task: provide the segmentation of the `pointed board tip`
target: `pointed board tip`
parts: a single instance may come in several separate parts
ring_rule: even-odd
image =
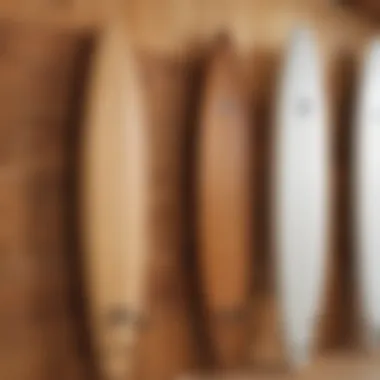
[[[360,81],[359,93],[358,98],[363,103],[360,103],[363,107],[368,106],[373,103],[373,101],[377,103],[376,99],[378,99],[378,89],[380,82],[380,39],[376,38],[368,43],[364,49],[363,54],[361,58],[361,65],[359,81]],[[367,99],[372,99],[370,104]]]
[[[227,54],[231,54],[234,50],[234,43],[233,39],[230,34],[227,30],[222,30],[216,35],[214,40],[213,43],[213,49],[214,55],[217,54],[223,53]]]
[[[106,25],[100,30],[98,32],[93,52],[92,67],[92,75],[103,83],[108,81],[112,78],[119,76],[120,78],[124,76],[132,79],[135,76],[136,66],[135,54],[128,38],[124,23],[120,21],[115,21]]]
[[[372,327],[367,329],[365,341],[364,346],[365,344],[365,350],[370,354],[376,353],[380,348],[380,327],[375,326],[377,327]]]
[[[306,349],[304,348],[300,349],[292,350],[289,355],[289,367],[290,367],[292,371],[296,371],[298,372],[300,371],[307,366],[310,360],[309,355]]]
[[[234,73],[239,65],[239,61],[237,53],[234,44],[232,40],[226,31],[223,31],[216,36],[212,43],[212,45],[207,58],[208,63],[205,75],[214,78],[219,78],[217,81],[221,78],[225,78],[229,77],[230,73]]]
[[[297,26],[292,32],[290,37],[288,41],[287,54],[286,52],[287,59],[291,65],[296,65],[295,70],[299,71],[301,67],[298,65],[302,65],[302,70],[309,70],[318,60],[319,53],[318,42],[314,31],[308,27],[302,26]]]
[[[370,41],[370,47],[371,45],[372,49],[380,49],[380,36],[378,36],[374,38]]]
[[[105,49],[108,47],[118,49],[124,49],[128,46],[127,39],[127,34],[125,26],[123,22],[119,21],[116,21],[109,23],[103,28],[99,31],[98,40],[98,47]]]
[[[297,27],[293,32],[287,46],[285,53],[283,72],[284,83],[287,83],[286,88],[291,88],[295,83],[302,87],[313,85],[317,89],[320,85],[322,80],[324,65],[321,59],[322,58],[317,39],[316,39],[313,31],[308,28],[302,27]],[[298,80],[303,77],[303,81]]]
[[[292,31],[290,42],[292,44],[290,45],[301,48],[305,48],[306,46],[310,46],[316,43],[315,36],[315,32],[307,26],[301,25],[297,27]]]
[[[230,33],[226,30],[222,30],[216,35],[215,40],[215,44],[222,47],[231,45],[232,39]]]
[[[370,41],[366,47],[365,52],[365,57],[369,57],[367,59],[374,61],[380,61],[380,37],[377,37]]]

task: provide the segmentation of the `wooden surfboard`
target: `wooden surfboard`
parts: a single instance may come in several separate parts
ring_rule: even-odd
[[[322,305],[321,299],[324,279],[325,261],[328,245],[327,231],[328,227],[329,170],[329,141],[323,79],[323,69],[316,41],[308,29],[298,29],[294,33],[289,47],[287,51],[278,93],[274,139],[274,203],[273,214],[274,240],[276,255],[277,281],[281,315],[281,325],[286,353],[290,365],[297,367],[306,364],[309,359],[313,343],[313,333],[316,327],[318,313]]]
[[[200,124],[200,136],[198,156],[198,229],[201,275],[205,306],[213,351],[217,366],[224,368],[237,367],[243,364],[246,355],[247,321],[249,290],[249,281],[252,274],[250,257],[252,228],[251,223],[251,147],[249,115],[249,109],[236,54],[226,37],[221,37],[207,71],[203,96],[203,103]]]
[[[362,70],[357,105],[356,125],[353,142],[354,160],[355,217],[358,279],[362,309],[364,334],[366,345],[371,348],[380,343],[380,279],[379,275],[380,259],[380,168],[380,40],[375,40],[369,47],[365,55]]]
[[[91,325],[95,350],[102,374],[105,379],[126,379],[131,370],[133,351],[142,317],[144,278],[149,248],[148,219],[148,160],[146,124],[144,118],[144,107],[137,69],[132,54],[128,49],[123,28],[119,26],[114,26],[105,31],[101,36],[93,62],[83,146],[82,200],[83,212],[83,230],[87,287],[89,299]]]

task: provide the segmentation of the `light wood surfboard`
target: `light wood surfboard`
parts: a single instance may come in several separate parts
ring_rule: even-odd
[[[222,368],[234,368],[243,364],[247,353],[246,341],[247,337],[249,285],[252,270],[250,257],[252,228],[251,223],[251,142],[251,128],[249,120],[249,106],[239,70],[239,62],[231,44],[224,35],[218,42],[206,75],[200,126],[200,136],[198,156],[198,229],[200,260],[200,268],[208,326],[216,365]]]
[[[359,292],[362,308],[364,334],[366,347],[371,348],[380,343],[380,278],[379,274],[380,264],[380,126],[380,40],[375,40],[369,47],[364,58],[357,102],[356,126],[353,137],[354,165],[354,193],[357,260]]]
[[[316,41],[308,29],[297,29],[294,33],[286,56],[279,88],[276,110],[276,119],[274,135],[274,200],[273,215],[274,241],[276,254],[277,280],[281,317],[281,331],[288,361],[293,368],[298,368],[307,363],[310,358],[313,342],[313,336],[317,323],[318,313],[321,309],[326,255],[328,247],[329,171],[329,137],[324,89],[323,68]]]
[[[90,316],[95,352],[104,379],[128,379],[132,366],[133,350],[135,346],[142,317],[145,273],[149,248],[148,217],[148,155],[147,138],[143,99],[138,76],[138,70],[128,49],[123,28],[119,25],[108,28],[101,36],[93,64],[83,145],[82,201],[86,280],[90,306]]]

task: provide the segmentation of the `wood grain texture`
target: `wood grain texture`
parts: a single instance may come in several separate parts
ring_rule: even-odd
[[[341,354],[333,354],[328,357],[322,357],[312,366],[297,374],[288,372],[288,373],[273,372],[271,373],[265,373],[258,371],[215,374],[207,376],[198,375],[185,375],[178,378],[180,380],[270,380],[317,380],[323,378],[330,380],[347,380],[371,380],[378,377],[380,373],[380,366],[377,354],[368,359],[356,354],[348,353]]]
[[[72,112],[74,83],[81,50],[85,44],[83,38],[72,34],[63,34],[50,29],[25,25],[16,25],[6,22],[1,24],[1,34],[0,83],[3,106],[0,119],[0,128],[2,136],[0,166],[1,196],[1,284],[1,324],[0,371],[1,377],[16,379],[48,379],[58,372],[64,377],[71,376],[76,379],[85,374],[86,354],[80,353],[76,332],[77,313],[70,299],[72,275],[69,269],[73,250],[70,246],[67,205],[70,201],[68,181],[70,136],[75,125],[68,122]]]
[[[146,90],[151,150],[151,154],[156,158],[152,162],[151,188],[153,193],[151,221],[152,239],[155,249],[149,267],[147,304],[148,318],[144,327],[139,352],[139,364],[135,375],[142,380],[163,380],[172,379],[180,373],[197,367],[201,353],[196,332],[196,313],[194,307],[195,301],[190,286],[192,279],[191,262],[194,254],[188,244],[187,229],[189,225],[188,206],[189,198],[187,184],[188,180],[186,146],[187,137],[191,138],[194,126],[187,121],[195,111],[193,106],[194,98],[194,85],[197,81],[197,76],[194,72],[194,62],[186,60],[179,56],[169,57],[143,52],[139,56]]]
[[[380,5],[378,1],[374,0],[346,0],[346,4],[352,6],[355,11],[364,18],[366,18],[369,22],[373,23],[377,23],[379,22],[380,14]]]
[[[0,1],[0,18],[20,22],[25,22],[37,25],[42,25],[57,27],[61,29],[68,29],[83,30],[96,28],[107,23],[120,9],[121,2],[114,0],[35,0],[17,0],[13,1]]]
[[[249,1],[243,0],[233,1],[229,0],[219,1],[185,0],[178,2],[171,0],[161,0],[158,5],[155,0],[142,0],[126,2],[125,11],[129,35],[138,45],[153,50],[167,52],[187,51],[195,44],[208,45],[214,38],[216,34],[222,31],[228,31],[235,40],[238,49],[245,53],[249,53],[253,49],[263,49],[267,51],[281,51],[292,29],[298,24],[305,24],[318,30],[324,40],[330,44],[353,48],[359,45],[363,38],[373,31],[373,26],[366,23],[344,7],[332,6],[330,1],[280,0],[270,0],[266,1],[256,0]]]
[[[149,150],[145,108],[138,68],[134,60],[133,53],[129,51],[122,25],[116,24],[109,27],[101,34],[94,59],[88,95],[88,105],[83,137],[81,203],[83,210],[82,218],[83,224],[82,229],[85,260],[86,292],[89,297],[90,319],[94,347],[100,370],[105,379],[129,378],[132,370],[136,343],[144,316],[144,300],[147,262],[150,250],[149,217],[149,165],[148,160]]]

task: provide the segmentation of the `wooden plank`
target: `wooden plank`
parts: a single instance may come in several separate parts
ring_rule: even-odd
[[[151,186],[153,195],[151,224],[154,252],[150,265],[150,273],[148,283],[148,315],[140,348],[139,363],[136,375],[140,380],[162,380],[171,379],[182,372],[196,367],[203,350],[198,341],[199,335],[195,329],[196,319],[196,300],[190,287],[192,283],[192,262],[195,253],[189,246],[186,228],[192,228],[189,224],[188,205],[187,171],[186,139],[191,140],[194,126],[189,122],[196,111],[191,105],[196,100],[193,87],[196,82],[193,71],[194,62],[174,57],[167,57],[148,54],[140,54],[148,106],[149,125],[151,140],[151,153],[154,158],[152,165]]]
[[[138,45],[151,49],[168,52],[189,50],[196,44],[208,45],[220,31],[228,31],[235,40],[239,49],[244,52],[248,53],[253,49],[278,50],[282,48],[293,28],[299,24],[307,25],[318,30],[323,40],[328,40],[329,44],[354,48],[361,44],[364,38],[373,31],[373,26],[367,24],[343,7],[333,6],[330,1],[280,0],[269,0],[264,2],[259,0],[248,1],[244,0],[225,0],[221,2],[194,0],[184,0],[180,2],[169,0],[141,0],[126,3],[125,14],[129,35]]]
[[[26,23],[24,22],[40,25],[44,25],[67,29],[91,29],[96,28],[106,22],[108,18],[119,14],[121,2],[114,0],[103,1],[103,0],[16,0],[12,1],[0,1],[0,19],[5,20]]]
[[[281,370],[273,371],[249,371],[231,374],[195,375],[187,375],[179,376],[177,380],[270,380],[317,380],[323,378],[327,380],[371,380],[380,376],[380,364],[378,356],[368,357],[359,354],[351,353],[344,353],[342,354],[331,354],[330,356],[322,357],[311,366],[305,369],[300,373],[297,374]]]
[[[380,17],[380,5],[378,1],[376,0],[345,0],[345,4],[353,7],[357,14],[367,18],[367,20],[375,23],[379,21]]]
[[[0,169],[1,192],[0,196],[1,222],[0,244],[1,270],[1,330],[0,377],[16,379],[46,379],[62,365],[62,373],[70,372],[74,378],[83,369],[75,336],[76,327],[76,312],[72,308],[70,298],[71,276],[68,270],[72,248],[69,238],[69,228],[67,224],[68,174],[68,147],[74,123],[69,123],[70,114],[73,110],[72,98],[78,62],[82,59],[81,51],[85,45],[84,40],[43,28],[15,25],[7,22],[1,24],[2,40],[2,54],[0,60],[0,71],[1,97],[4,101],[0,119],[0,133],[3,137],[1,146]],[[66,338],[58,337],[61,332]],[[26,365],[20,367],[20,361]]]

